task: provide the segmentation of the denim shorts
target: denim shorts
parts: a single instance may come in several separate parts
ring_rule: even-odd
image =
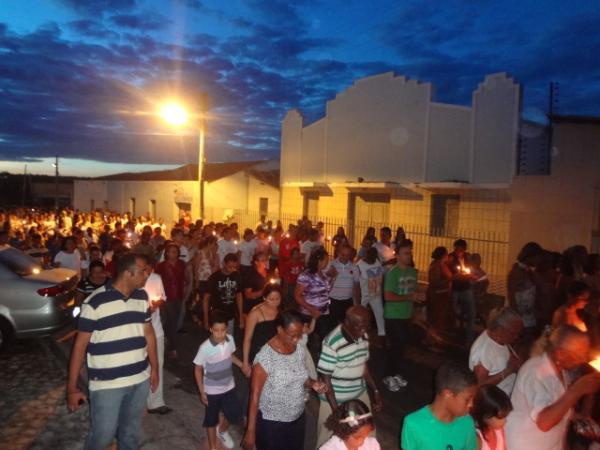
[[[207,393],[208,404],[206,408],[205,415],[203,423],[203,427],[208,428],[216,427],[219,422],[219,413],[222,412],[230,423],[239,423],[241,420],[241,406],[235,388],[234,388],[224,393],[213,395]]]

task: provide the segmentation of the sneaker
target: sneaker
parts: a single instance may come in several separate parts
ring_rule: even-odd
[[[389,391],[394,392],[400,391],[400,387],[397,382],[395,378],[391,376],[388,376],[383,379],[383,383]]]
[[[233,449],[235,444],[231,436],[228,431],[224,431],[222,432],[217,429],[217,433],[218,437],[225,448],[229,449]]]
[[[393,377],[393,378],[399,388],[406,387],[408,384],[407,380],[402,377],[401,375],[397,374]]]

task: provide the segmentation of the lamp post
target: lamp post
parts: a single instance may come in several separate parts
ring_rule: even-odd
[[[201,114],[198,125],[199,141],[198,164],[198,172],[199,192],[200,196],[199,203],[200,216],[203,220],[205,213],[204,196],[204,179],[205,149],[205,124],[204,115]],[[185,125],[189,120],[189,115],[183,107],[176,103],[172,102],[164,105],[160,111],[160,116],[168,123],[174,126],[179,127]]]

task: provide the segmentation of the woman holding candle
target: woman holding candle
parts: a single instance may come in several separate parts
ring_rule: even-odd
[[[243,309],[244,314],[248,314],[252,308],[259,304],[263,301],[263,293],[267,283],[267,273],[268,257],[266,253],[258,252],[252,256],[252,267],[247,273],[243,275],[242,281],[243,295],[244,298]]]
[[[307,323],[312,318],[316,319],[316,325],[314,333],[311,335],[309,347],[314,354],[319,354],[322,340],[335,326],[332,322],[329,312],[329,305],[330,303],[329,294],[331,287],[331,279],[324,271],[328,264],[329,258],[327,251],[323,247],[319,247],[310,254],[306,270],[301,273],[298,277],[294,295],[295,300],[299,307],[300,311],[306,318]]]
[[[247,317],[244,331],[243,352],[243,371],[246,376],[250,376],[251,370],[251,366],[257,353],[276,333],[276,320],[281,304],[282,296],[280,287],[276,284],[268,284],[264,290],[263,297],[264,301],[252,309]]]
[[[178,244],[170,243],[165,246],[164,254],[165,260],[159,263],[156,268],[156,273],[160,275],[165,288],[166,296],[165,317],[164,319],[169,350],[169,357],[173,358],[177,358],[177,347],[176,343],[177,331],[177,323],[184,294],[185,268],[185,263],[179,259],[180,253]]]
[[[277,334],[268,341],[256,355],[252,371],[247,427],[242,444],[242,449],[251,450],[256,446],[257,450],[303,450],[305,430],[305,387],[323,394],[327,387],[324,383],[309,378],[305,363],[305,349],[298,344],[303,334],[304,324],[302,316],[294,310],[285,310],[278,315],[276,323]]]
[[[451,325],[453,316],[451,292],[452,273],[448,267],[447,263],[448,259],[448,250],[444,247],[437,247],[431,255],[433,260],[429,267],[428,278],[427,297],[429,317],[431,323],[437,332],[448,332]]]

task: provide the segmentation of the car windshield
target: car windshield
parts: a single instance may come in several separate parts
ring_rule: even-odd
[[[13,248],[9,248],[4,250],[0,251],[0,263],[19,276],[25,276],[37,273],[42,270],[41,265],[35,259],[19,250]]]

